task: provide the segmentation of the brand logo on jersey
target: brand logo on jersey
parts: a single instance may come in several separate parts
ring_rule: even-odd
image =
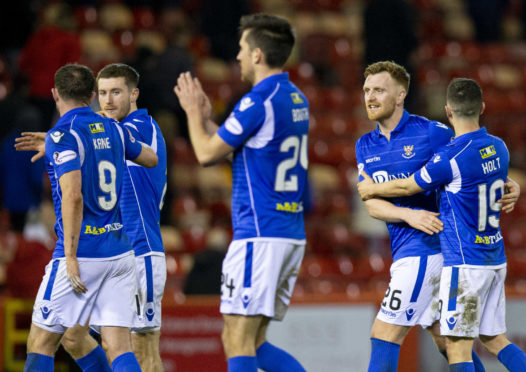
[[[366,159],[365,163],[366,162],[368,164],[374,162],[380,161],[382,159],[378,156],[374,156],[374,157]]]
[[[395,312],[385,309],[382,306],[379,311],[383,313],[383,314],[390,318],[396,318],[397,314]]]
[[[409,159],[415,156],[415,153],[413,153],[414,145],[405,145],[404,148],[404,154],[401,155],[406,159]]]
[[[410,308],[406,310],[406,316],[408,321],[410,321],[414,315],[415,314],[415,310],[412,308]]]
[[[153,304],[149,304],[148,307],[148,308],[145,313],[146,317],[147,317],[148,321],[152,321],[155,315],[155,311],[153,307]]]
[[[298,92],[294,92],[290,94],[290,95],[294,104],[300,104],[304,103],[304,101]]]
[[[243,133],[243,128],[240,122],[231,114],[228,118],[225,123],[225,128],[231,133],[235,135],[239,135]]]
[[[457,322],[457,319],[453,318],[455,317],[451,317],[447,319],[446,320],[447,324],[450,330],[453,330]]]
[[[242,112],[251,107],[255,104],[254,103],[251,99],[250,97],[246,97],[242,99],[240,103],[239,110],[240,111]]]
[[[482,159],[485,159],[492,156],[496,155],[496,151],[493,145],[489,146],[480,150],[479,149]]]
[[[276,210],[279,211],[283,211],[297,213],[303,212],[303,203],[301,202],[287,202],[283,203],[277,203],[276,206]]]
[[[436,126],[443,129],[449,129],[449,127],[445,124],[440,122],[436,122]]]
[[[474,243],[477,244],[486,244],[484,245],[494,244],[502,240],[503,238],[500,231],[496,234],[491,236],[483,236],[475,235],[475,239]]]
[[[380,183],[387,182],[392,180],[399,179],[409,178],[411,174],[412,173],[406,172],[408,173],[400,173],[395,175],[391,174],[390,173],[389,175],[387,171],[377,171],[372,174],[372,178],[374,179],[375,183]]]
[[[105,132],[105,130],[103,124],[104,123],[91,123],[93,124],[89,124],[90,131],[93,133],[96,133]]]
[[[438,163],[441,159],[440,155],[436,155],[434,159],[433,158],[433,163]]]
[[[64,133],[59,131],[56,131],[52,133],[51,132],[50,136],[54,143],[58,143],[62,138],[64,135]]]
[[[248,288],[244,290],[242,296],[242,302],[245,309],[247,308],[251,300],[250,290]]]
[[[58,152],[53,153],[53,157],[55,164],[59,165],[67,162],[76,158],[78,156],[77,155],[74,151],[70,150],[64,150],[66,151]]]
[[[114,223],[112,224],[108,224],[103,227],[97,227],[89,225],[88,226],[87,224],[85,229],[84,234],[96,235],[100,235],[107,232],[113,231],[117,231],[123,228],[123,225],[119,223]]]
[[[47,319],[50,314],[51,310],[51,309],[46,306],[41,306],[43,307],[40,307],[41,312],[44,319]]]

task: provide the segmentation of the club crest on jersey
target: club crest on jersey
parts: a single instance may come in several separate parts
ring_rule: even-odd
[[[50,136],[54,143],[56,143],[60,142],[60,141],[64,135],[64,133],[59,131],[56,131],[52,133],[51,132]]]
[[[404,148],[404,154],[401,155],[406,159],[409,159],[415,156],[415,155],[414,151],[413,153],[414,145],[405,145]]]
[[[493,145],[489,146],[480,150],[479,149],[482,159],[485,159],[492,156],[496,155],[496,151]]]
[[[105,130],[103,124],[103,123],[99,122],[101,123],[95,123],[89,124],[89,126],[91,133],[96,133],[105,132]]]
[[[251,107],[255,104],[254,103],[251,99],[250,97],[246,97],[242,99],[240,103],[239,110],[240,111],[242,112]]]
[[[294,92],[290,94],[290,95],[294,104],[300,104],[304,103],[304,101],[298,92]]]

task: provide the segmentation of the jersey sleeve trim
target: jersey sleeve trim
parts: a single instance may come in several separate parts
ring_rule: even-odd
[[[84,161],[85,155],[85,151],[83,143],[80,138],[80,137],[77,132],[73,129],[71,129],[70,132],[74,137],[76,141],[78,146],[79,156],[80,165],[82,166]]]
[[[264,102],[265,114],[265,119],[261,127],[256,134],[247,141],[246,146],[252,148],[262,148],[266,146],[273,138],[275,129],[275,118],[274,111],[271,100],[275,96],[278,91],[280,87],[280,83],[278,83],[274,91],[270,95]]]

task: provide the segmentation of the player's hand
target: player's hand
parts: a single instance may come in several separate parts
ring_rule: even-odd
[[[204,91],[200,82],[198,78],[194,77],[194,82],[196,87],[200,92],[200,102],[201,110],[203,117],[204,120],[209,120],[212,118],[213,110],[212,104],[209,98]]]
[[[435,212],[431,212],[426,210],[421,210],[407,209],[407,215],[404,221],[412,227],[425,233],[431,235],[443,231],[443,222],[437,217],[441,214]]]
[[[374,183],[373,179],[368,176],[365,172],[366,171],[361,170],[360,175],[365,179],[363,180],[357,184],[358,193],[359,193],[362,200],[365,201],[375,197],[373,193]]]
[[[181,106],[187,114],[191,111],[195,110],[199,110],[202,103],[203,98],[201,97],[202,93],[201,94],[202,90],[200,90],[190,72],[185,72],[180,74],[177,81],[177,85],[174,87],[174,91],[178,98]]]
[[[509,177],[508,178],[505,184],[505,188],[506,192],[498,202],[502,204],[502,211],[508,213],[509,213],[513,210],[518,199],[520,195],[520,185],[515,181]]]
[[[67,278],[73,288],[74,291],[79,294],[87,292],[87,288],[80,278],[79,267],[77,258],[66,258],[66,262]]]
[[[22,132],[20,137],[15,138],[15,149],[18,151],[37,151],[37,153],[31,158],[31,162],[35,162],[41,158],[45,155],[45,140],[46,132]]]

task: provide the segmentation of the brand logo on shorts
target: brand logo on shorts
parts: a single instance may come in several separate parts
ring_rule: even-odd
[[[242,295],[242,302],[245,309],[247,308],[251,300],[251,297],[249,291],[245,290],[243,294]]]
[[[453,318],[455,317],[451,317],[447,319],[446,320],[446,321],[450,330],[453,330],[457,322],[457,319]]]
[[[155,311],[153,307],[153,304],[150,304],[148,308],[145,313],[148,320],[148,321],[152,321],[155,315]]]
[[[406,316],[408,321],[410,321],[415,313],[415,310],[412,308],[410,308],[406,310]]]
[[[43,318],[46,319],[47,319],[51,311],[51,309],[46,306],[42,306],[40,309],[42,313]]]

